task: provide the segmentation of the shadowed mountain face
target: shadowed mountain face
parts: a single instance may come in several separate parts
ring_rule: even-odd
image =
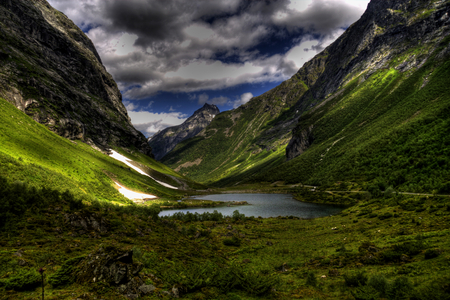
[[[378,177],[386,177],[381,166],[390,166],[394,162],[380,162],[386,153],[401,151],[397,154],[406,158],[409,154],[399,150],[402,145],[393,145],[393,141],[403,140],[406,144],[417,138],[417,127],[425,135],[436,130],[426,126],[435,126],[423,120],[437,120],[447,108],[449,97],[445,87],[449,85],[447,68],[450,54],[450,1],[372,0],[362,17],[332,44],[304,65],[294,76],[277,87],[233,110],[221,113],[195,138],[184,141],[163,158],[162,162],[196,180],[221,186],[250,181],[270,181],[307,182],[316,184],[344,180],[374,181]],[[394,186],[403,186],[405,190],[420,190],[407,185],[405,174],[398,174],[391,179],[382,179]],[[425,166],[433,163],[432,159],[423,165],[420,155],[415,163],[422,168],[417,171],[422,174]],[[419,185],[429,180],[429,176],[410,178]],[[441,141],[435,140],[422,146],[438,148]],[[439,183],[437,179],[425,190],[439,189]],[[373,169],[361,167],[361,160],[370,165],[377,162]],[[406,163],[391,172],[406,168]]]
[[[54,9],[44,0],[35,1],[21,0],[6,0],[0,2],[0,95],[38,122],[47,125],[49,129],[66,138],[82,140],[102,148],[107,148],[114,145],[137,150],[151,156],[151,150],[144,136],[132,126],[126,110],[122,103],[122,97],[113,78],[105,69],[93,44],[79,28],[62,13]]]
[[[209,125],[216,115],[220,113],[220,112],[217,106],[206,103],[203,107],[195,111],[193,115],[180,125],[167,128],[155,134],[154,136],[150,138],[149,143],[152,148],[152,151],[156,159],[159,160],[174,148],[179,143],[187,139],[195,136],[202,131],[205,127]]]

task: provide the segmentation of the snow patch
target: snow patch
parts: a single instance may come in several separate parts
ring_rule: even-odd
[[[127,189],[116,182],[114,183],[119,186],[119,190],[117,190],[127,198],[131,200],[139,199],[141,200],[148,199],[152,199],[157,198],[156,196],[148,194],[138,193]]]
[[[139,168],[133,165],[131,160],[120,154],[114,150],[111,150],[112,154],[109,156],[124,163],[128,166],[136,171],[141,174],[149,177],[153,180],[157,182],[159,184],[168,188],[175,189],[179,189],[176,187],[172,186],[168,184],[157,180],[152,177],[143,171]]]

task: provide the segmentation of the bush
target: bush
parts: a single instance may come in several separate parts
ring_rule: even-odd
[[[48,278],[48,283],[53,287],[55,288],[64,286],[73,283],[74,279],[74,278],[73,274],[76,269],[75,265],[78,264],[83,257],[82,256],[80,257],[76,257],[68,260],[64,262],[60,269],[59,269],[53,274]]]
[[[317,279],[314,273],[312,272],[308,272],[306,280],[306,285],[312,286],[315,287],[317,286]]]
[[[230,239],[225,239],[223,240],[223,244],[227,246],[234,246],[239,247],[241,245],[241,241],[238,237],[234,236]]]
[[[376,300],[380,299],[379,294],[376,289],[371,286],[367,285],[360,287],[351,292],[352,296],[356,299],[354,300]]]
[[[4,281],[4,285],[6,290],[14,290],[18,291],[33,290],[41,285],[41,275],[35,270],[20,270],[16,275]]]
[[[390,284],[387,293],[388,299],[397,300],[403,299],[407,299],[409,295],[413,295],[414,293],[412,284],[409,282],[408,278],[404,277],[398,277]]]
[[[388,290],[389,284],[386,278],[382,275],[373,275],[375,276],[371,276],[368,281],[368,285],[372,287],[378,292],[380,297],[385,297]]]
[[[387,219],[392,217],[393,215],[390,213],[388,212],[382,215],[380,215],[377,217],[381,220]]]
[[[424,256],[425,254],[425,259],[431,259],[439,256],[441,252],[440,249],[429,249],[425,251]]]
[[[356,273],[351,275],[347,274],[344,274],[344,278],[346,286],[351,287],[357,287],[366,285],[368,279],[364,272],[362,271],[360,271]]]

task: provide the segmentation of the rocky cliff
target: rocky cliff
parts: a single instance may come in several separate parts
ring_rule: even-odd
[[[209,125],[216,115],[220,113],[220,112],[217,106],[206,103],[203,107],[195,111],[193,115],[180,125],[167,128],[155,134],[149,141],[150,146],[152,147],[153,153],[156,159],[160,159],[173,149],[174,149],[177,144],[187,139],[195,136],[202,131],[205,127]]]
[[[54,9],[44,0],[6,0],[0,2],[0,96],[8,100],[38,122],[47,125],[49,129],[69,139],[79,139],[102,148],[107,148],[114,145],[129,148],[134,148],[150,156],[151,150],[144,136],[132,126],[126,110],[122,103],[121,93],[111,75],[106,71],[94,46],[87,36],[71,21],[62,13]]]
[[[345,33],[326,49],[302,67],[296,75],[306,81],[310,89],[298,100],[296,107],[318,107],[313,109],[319,109],[326,102],[332,100],[336,97],[336,92],[356,78],[363,81],[379,70],[392,68],[402,73],[408,74],[424,65],[432,55],[442,40],[450,34],[449,1],[401,0],[376,1],[374,0],[369,3],[368,8],[359,21],[353,24]],[[313,134],[309,127],[314,125],[301,122],[295,129],[293,137],[286,150],[286,156],[288,160],[300,155],[311,144],[307,141]],[[438,54],[442,57],[444,53]]]

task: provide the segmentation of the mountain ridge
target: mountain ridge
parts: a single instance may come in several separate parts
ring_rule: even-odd
[[[173,168],[177,168],[185,175],[202,182],[224,186],[244,182],[253,176],[258,180],[281,180],[285,177],[293,178],[303,170],[290,168],[290,174],[286,174],[286,158],[292,159],[307,151],[313,145],[324,142],[323,135],[325,130],[339,134],[335,131],[344,124],[351,124],[350,114],[332,118],[330,114],[329,122],[336,125],[335,128],[307,120],[313,114],[317,120],[331,112],[334,106],[350,101],[352,90],[368,85],[368,82],[385,73],[387,85],[395,77],[397,81],[396,86],[388,86],[394,90],[416,73],[430,60],[436,65],[448,59],[449,48],[448,44],[449,26],[449,1],[405,1],[371,1],[366,12],[342,36],[303,66],[294,76],[273,89],[232,111],[222,113],[205,129],[206,135],[183,142],[161,161]],[[388,93],[388,87],[379,89],[375,85],[366,91],[374,94],[375,100]],[[273,178],[269,175],[272,168],[277,169],[278,178]],[[334,145],[341,137],[337,136],[327,147]],[[216,148],[220,148],[223,155],[214,153]],[[409,90],[414,93],[419,91],[422,84],[416,89]],[[264,177],[257,177],[260,172],[266,172]],[[234,137],[225,134],[225,131],[234,133]],[[363,112],[365,108],[361,106],[356,112]],[[309,169],[316,163],[310,162]]]
[[[151,156],[151,149],[148,145],[144,136],[133,127],[122,101],[122,96],[113,78],[106,70],[94,46],[87,36],[70,20],[62,13],[54,9],[45,1],[18,1],[1,1],[0,6],[0,45],[0,95],[33,118],[37,122],[44,124],[51,130],[66,138],[82,140],[102,149],[106,149],[112,146],[119,146],[137,150]]]
[[[149,140],[149,144],[152,148],[155,159],[159,160],[174,148],[175,148],[177,144],[200,133],[214,118],[220,111],[216,105],[205,103],[203,107],[197,110],[185,121],[181,125],[169,127],[153,135]]]

